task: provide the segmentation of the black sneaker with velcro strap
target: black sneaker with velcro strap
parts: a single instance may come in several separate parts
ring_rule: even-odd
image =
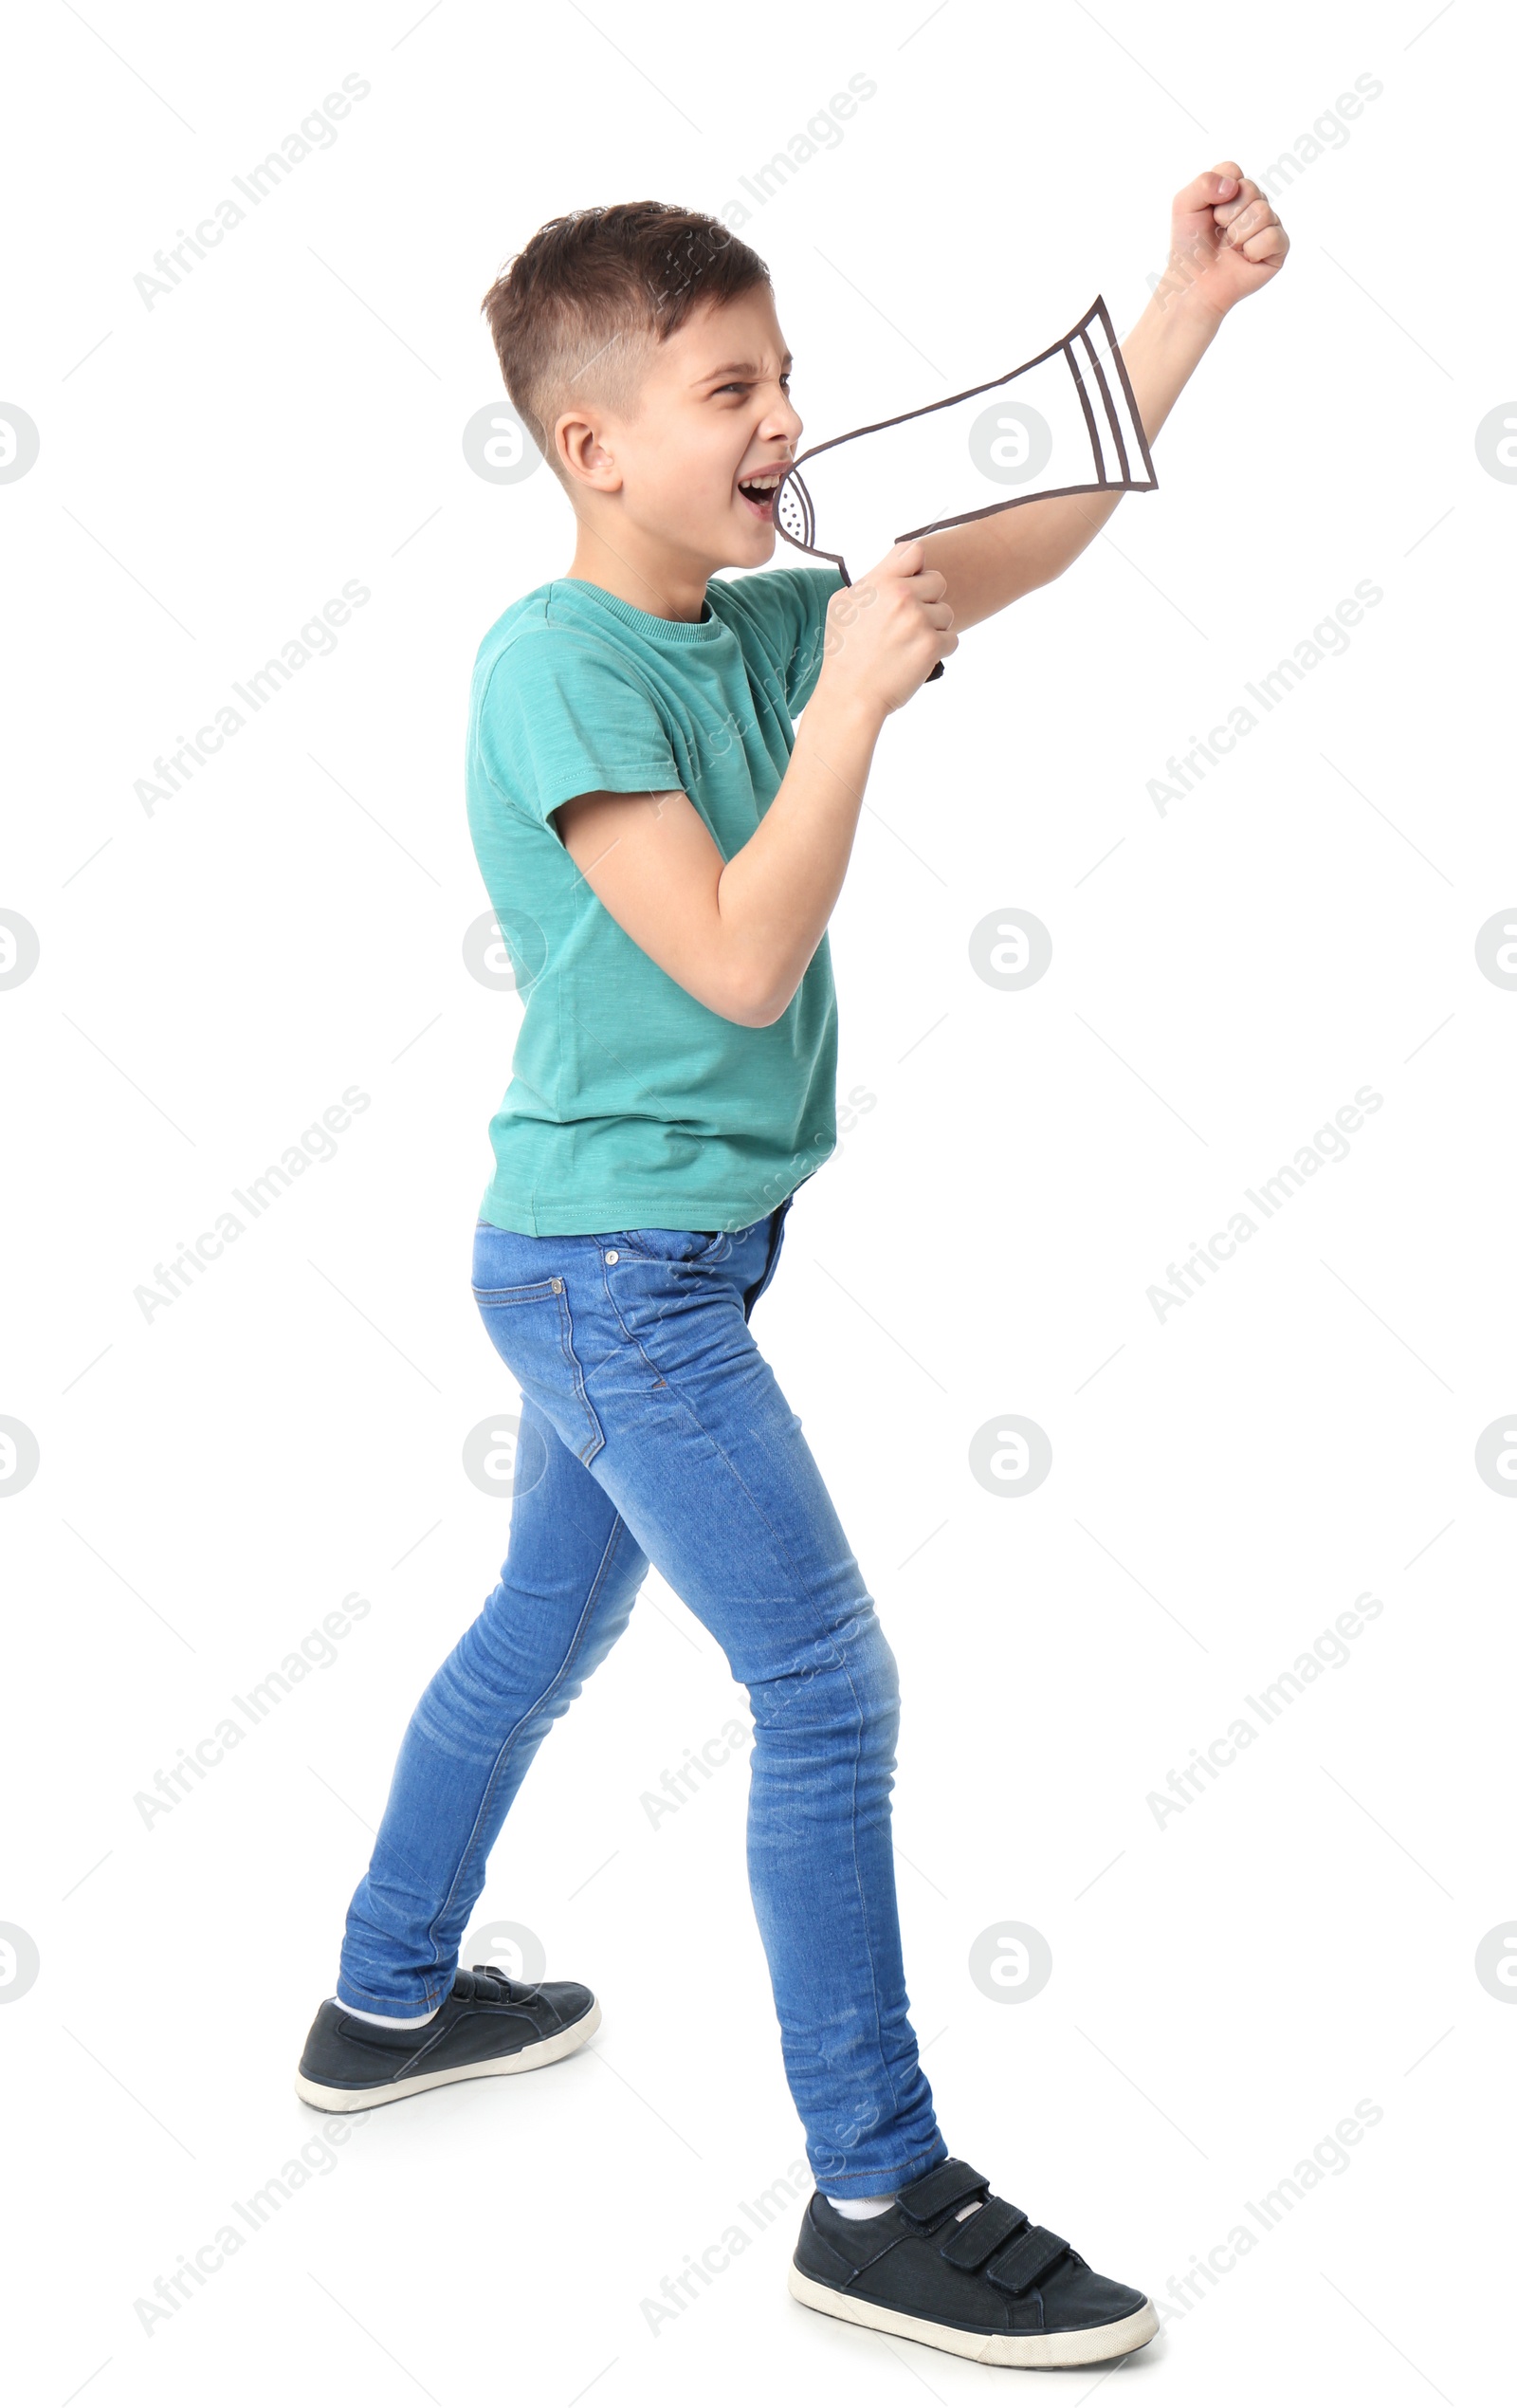
[[[308,2105],[332,2112],[349,2112],[383,2105],[458,2081],[524,2071],[561,2059],[581,2047],[599,2027],[602,2013],[592,1990],[568,1980],[528,1984],[507,1976],[494,1964],[458,1969],[451,1993],[428,2024],[408,2030],[388,2030],[344,2010],[334,1998],[322,2003],[310,2031],[295,2079],[296,2093]]]
[[[892,2206],[870,2217],[852,2219],[840,2215],[818,2190],[809,2201],[789,2278],[792,2295],[814,2309],[872,2329],[931,2345],[985,2364],[1036,2368],[1084,2365],[1125,2355],[1149,2341],[1160,2328],[1154,2305],[1142,2292],[1095,2274],[1066,2241],[990,2192],[987,2180],[964,2160],[950,2156],[903,2189]]]

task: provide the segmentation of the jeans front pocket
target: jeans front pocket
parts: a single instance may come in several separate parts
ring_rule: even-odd
[[[722,1230],[709,1237],[703,1231],[652,1227],[617,1231],[596,1240],[603,1249],[612,1248],[639,1259],[685,1264],[712,1264],[723,1260],[731,1249],[731,1234]]]
[[[524,1396],[536,1405],[581,1462],[588,1465],[605,1443],[604,1431],[590,1398],[574,1343],[574,1327],[564,1278],[552,1275],[523,1285],[497,1288],[473,1287],[472,1292],[493,1346],[520,1383]]]

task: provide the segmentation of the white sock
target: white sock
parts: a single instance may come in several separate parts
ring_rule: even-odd
[[[409,2017],[387,2016],[353,2007],[335,1993],[333,2000],[347,2013],[382,2028],[399,2030],[416,2029],[430,2023],[440,2010],[435,2009],[426,2013]]]
[[[881,2213],[894,2202],[899,2194],[892,2193],[876,2198],[855,2199],[833,2198],[827,2195],[831,2205],[847,2218],[855,2219],[866,2218]],[[973,2201],[959,2211],[955,2220],[963,2220],[984,2202]]]

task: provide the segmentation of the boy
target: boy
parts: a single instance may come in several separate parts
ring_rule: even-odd
[[[600,2021],[589,1988],[456,1966],[492,1844],[539,1743],[625,1628],[650,1561],[719,1641],[754,1710],[747,1864],[791,2086],[815,2181],[789,2278],[794,2295],[824,2312],[992,2363],[1052,2366],[1112,2359],[1147,2342],[1159,2322],[1144,2293],[1105,2279],[946,2149],[908,2019],[893,1879],[889,1800],[900,1716],[895,1661],[810,1449],[748,1326],[776,1268],[792,1197],[832,1149],[837,1024],[827,936],[880,731],[970,626],[1061,572],[1099,531],[1117,497],[1053,497],[897,546],[846,593],[835,568],[802,566],[713,582],[718,569],[759,570],[775,550],[771,494],[802,432],[764,264],[714,219],[645,201],[552,220],[504,269],[484,303],[512,402],[574,504],[577,542],[571,569],[510,606],[479,651],[466,744],[469,827],[525,1005],[473,1248],[473,1287],[488,1334],[522,1389],[508,1559],[495,1591],[424,1694],[406,1734],[371,1864],[349,1910],[337,1993],[316,2015],[296,2086],[327,2112],[381,2104],[445,2082],[535,2068],[583,2046]],[[1259,189],[1226,162],[1177,196],[1170,268],[1123,352],[1150,442],[1229,308],[1278,271],[1288,240]]]

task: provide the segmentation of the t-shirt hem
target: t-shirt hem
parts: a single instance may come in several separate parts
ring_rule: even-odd
[[[537,1199],[531,1206],[486,1192],[480,1207],[480,1220],[511,1233],[531,1236],[596,1236],[634,1227],[717,1229],[732,1233],[749,1228],[777,1209],[785,1195],[735,1206],[732,1198],[696,1198],[667,1190],[640,1198],[623,1193],[604,1199]]]

